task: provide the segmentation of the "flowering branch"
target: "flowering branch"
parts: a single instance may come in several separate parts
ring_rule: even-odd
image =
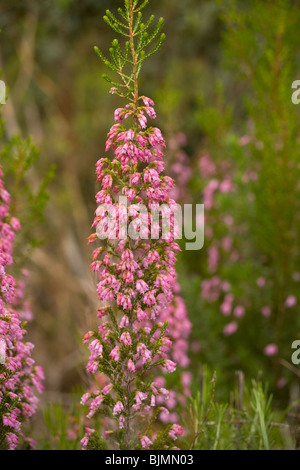
[[[86,369],[93,374],[100,372],[108,378],[105,387],[86,393],[81,402],[89,405],[88,419],[99,413],[105,413],[112,429],[106,429],[102,437],[111,439],[113,446],[122,449],[174,448],[174,441],[182,431],[181,426],[174,424],[159,432],[154,432],[152,426],[161,412],[168,412],[162,403],[168,399],[169,393],[165,388],[157,386],[150,374],[160,368],[169,373],[175,371],[176,365],[168,356],[172,343],[167,333],[167,323],[157,321],[161,311],[171,302],[176,275],[175,270],[176,252],[180,251],[172,230],[163,238],[161,222],[156,223],[157,238],[151,238],[151,219],[148,212],[162,204],[172,213],[176,205],[169,193],[174,184],[173,179],[162,175],[164,168],[163,149],[166,145],[159,128],[147,127],[148,120],[156,117],[153,100],[144,96],[139,96],[138,79],[142,62],[159,48],[164,39],[162,34],[154,47],[147,53],[146,47],[156,39],[161,29],[163,20],[159,21],[153,33],[149,35],[146,31],[153,22],[152,16],[146,24],[142,23],[141,10],[147,3],[138,6],[138,0],[125,0],[125,11],[119,9],[120,15],[126,24],[117,20],[115,16],[107,11],[106,22],[120,33],[129,38],[125,45],[125,53],[121,50],[118,41],[114,39],[110,54],[113,62],[108,62],[97,48],[97,53],[111,69],[118,73],[123,83],[114,82],[111,92],[130,99],[129,103],[114,112],[115,123],[108,134],[106,149],[114,152],[114,159],[102,158],[96,164],[97,181],[103,186],[96,196],[98,205],[93,225],[95,231],[89,238],[90,244],[100,238],[106,241],[94,250],[92,268],[99,278],[97,286],[98,297],[104,304],[98,311],[98,317],[108,319],[101,323],[97,331],[90,331],[85,335],[84,342],[88,342],[91,355]],[[104,448],[106,443],[98,435],[94,429],[88,428],[82,442],[83,448]],[[106,215],[107,209],[116,215],[119,227],[111,226]],[[119,195],[125,196],[128,208],[118,202]],[[134,229],[134,236],[126,231],[127,224]],[[125,128],[125,122],[131,117],[133,125]],[[125,64],[131,66],[131,72],[124,73]],[[147,208],[147,214],[142,214],[141,205]],[[121,91],[125,87],[129,92]]]
[[[35,413],[38,400],[35,393],[43,390],[42,381],[44,377],[42,368],[35,365],[34,361],[31,356],[31,351],[34,346],[29,342],[24,342],[25,329],[22,320],[30,318],[31,313],[23,299],[23,291],[24,283],[20,281],[17,283],[15,278],[8,273],[8,268],[13,262],[13,245],[16,233],[21,227],[18,219],[11,216],[10,211],[11,199],[3,184],[3,174],[0,166],[0,449],[16,449],[20,442],[20,438],[24,438],[22,427],[23,421]],[[33,444],[32,440],[28,439],[29,445]]]

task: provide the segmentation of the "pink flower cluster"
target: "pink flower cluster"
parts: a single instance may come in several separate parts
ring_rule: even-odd
[[[24,281],[16,282],[14,277],[8,273],[9,266],[13,264],[13,244],[16,232],[20,229],[20,222],[15,218],[10,216],[9,208],[10,204],[10,195],[5,189],[3,183],[3,174],[0,167],[0,283],[1,287],[0,304],[0,341],[1,345],[0,380],[0,447],[14,449],[18,446],[20,438],[24,438],[21,426],[22,422],[35,413],[38,400],[35,393],[42,391],[43,370],[35,364],[31,356],[33,344],[29,342],[24,342],[24,336],[26,332],[22,325],[22,317],[31,317],[29,306],[24,300]]]
[[[191,177],[192,173],[188,156],[182,148],[186,145],[187,141],[185,134],[181,133],[171,136],[168,140],[168,168],[170,175],[174,177],[176,184],[171,192],[171,196],[177,201],[186,199],[188,190],[187,189],[187,185]]]
[[[171,359],[181,367],[181,379],[176,386],[173,386],[166,401],[168,410],[160,412],[160,419],[165,423],[169,422],[174,423],[179,419],[178,414],[174,411],[180,403],[185,403],[186,397],[190,396],[190,390],[191,374],[183,370],[188,367],[190,361],[188,356],[189,340],[192,325],[188,317],[186,306],[184,300],[180,294],[180,284],[176,281],[173,288],[174,294],[173,300],[165,309],[161,309],[159,319],[163,324],[166,320],[168,324],[167,334],[172,338],[173,343],[170,352]],[[185,152],[182,147],[186,146],[187,142],[186,136],[182,133],[171,134],[168,139],[168,150],[166,170],[174,179],[176,183],[170,191],[170,196],[176,200],[182,203],[187,199],[189,192],[187,186],[192,174],[188,155]],[[160,377],[155,380],[160,380],[161,386],[165,386],[166,382],[165,377]]]
[[[163,400],[158,402],[162,403],[165,399],[166,408],[160,413],[160,419],[165,423],[169,422],[174,423],[178,422],[179,417],[175,410],[178,405],[186,403],[186,397],[190,396],[190,390],[191,374],[185,370],[188,366],[190,362],[188,355],[189,343],[189,338],[192,326],[190,320],[188,319],[186,306],[184,301],[180,294],[180,285],[175,281],[174,288],[174,296],[172,302],[165,308],[160,310],[159,321],[163,323],[168,321],[168,327],[166,332],[172,339],[172,345],[169,352],[169,356],[175,363],[179,365],[182,370],[179,383],[170,390]],[[165,377],[161,376],[155,379],[155,383],[158,383],[161,387],[165,387],[166,383]]]
[[[170,353],[173,359],[181,368],[185,368],[189,365],[188,350],[188,343],[189,335],[191,331],[192,325],[188,317],[185,303],[183,299],[180,295],[180,288],[177,282],[173,286],[174,292],[174,296],[173,300],[166,308],[162,309],[159,316],[159,320],[162,322],[168,322],[168,333],[172,338],[173,344]]]
[[[219,265],[224,257],[229,258],[230,262],[235,262],[240,259],[240,255],[234,245],[234,237],[235,233],[234,220],[230,214],[223,214],[223,224],[222,237],[215,235],[215,224],[216,220],[215,211],[218,206],[218,196],[228,193],[232,193],[235,189],[231,175],[231,168],[229,162],[223,159],[219,167],[213,162],[209,154],[203,154],[199,161],[199,167],[201,175],[205,183],[203,194],[206,217],[205,223],[207,244],[207,263],[210,276],[202,281],[202,297],[208,302],[220,301],[220,311],[224,317],[229,317],[232,313],[236,319],[244,317],[245,311],[245,307],[235,299],[231,291],[231,284],[225,279],[221,279],[218,273]],[[239,323],[235,320],[226,324],[223,330],[224,336],[229,336],[236,332]]]
[[[202,298],[209,303],[219,302],[220,312],[227,321],[223,329],[223,336],[228,337],[236,333],[248,309],[254,311],[263,317],[264,321],[275,315],[271,306],[270,291],[272,287],[272,282],[265,273],[261,274],[261,263],[253,264],[253,272],[259,272],[255,279],[240,279],[239,283],[235,279],[235,290],[240,292],[239,299],[233,292],[230,280],[230,272],[238,272],[240,265],[248,263],[245,257],[249,250],[249,228],[243,221],[238,223],[230,212],[230,203],[226,206],[222,201],[223,197],[234,195],[236,188],[232,180],[234,172],[233,163],[223,160],[217,165],[209,154],[205,153],[199,157],[199,168],[202,181],[204,181],[203,194],[205,209],[205,224],[207,255],[207,275],[202,282]],[[255,200],[252,187],[258,181],[260,169],[258,165],[256,168],[248,168],[240,176],[240,183],[244,189],[250,205]],[[283,309],[294,309],[298,303],[297,297],[291,291],[284,300]],[[261,346],[261,352],[266,356],[276,356],[278,352],[278,345],[274,343]],[[241,138],[239,143],[243,147],[256,140],[246,135]],[[295,272],[292,277],[295,282],[299,282],[300,278],[299,273]],[[222,275],[226,271],[226,278]],[[226,270],[222,269],[225,265]]]
[[[133,103],[115,111],[115,122],[108,135],[106,150],[113,149],[114,159],[102,158],[96,164],[97,179],[103,186],[95,197],[98,204],[93,225],[95,232],[89,238],[90,243],[94,242],[105,225],[106,241],[94,250],[91,268],[98,276],[97,293],[104,306],[98,310],[98,317],[103,319],[97,331],[89,332],[83,341],[89,342],[90,356],[86,371],[93,373],[100,371],[109,378],[108,389],[86,394],[81,401],[89,405],[89,418],[105,406],[119,427],[123,431],[125,448],[133,447],[132,441],[139,440],[142,447],[147,448],[154,436],[140,435],[133,427],[137,420],[146,419],[147,423],[157,407],[163,409],[163,403],[166,399],[166,390],[149,381],[149,370],[160,368],[164,372],[170,373],[176,370],[176,362],[170,358],[173,338],[169,334],[174,332],[176,319],[168,330],[166,321],[170,316],[169,305],[172,300],[176,276],[175,268],[176,254],[180,249],[172,232],[166,239],[161,236],[162,228],[160,224],[156,227],[160,236],[151,240],[150,217],[143,225],[143,230],[133,239],[117,230],[117,240],[110,236],[106,214],[101,205],[107,204],[121,222],[128,225],[140,221],[139,204],[143,204],[150,213],[152,207],[163,203],[171,208],[175,203],[169,196],[174,183],[172,179],[162,175],[164,168],[163,150],[165,143],[160,130],[155,127],[147,127],[147,118],[155,119],[154,103],[150,98],[142,97],[143,105],[136,108]],[[185,317],[184,307],[178,308],[178,316],[187,334],[190,326]],[[128,207],[125,213],[118,201],[119,194],[127,197]],[[181,354],[177,351],[177,360],[186,364],[186,343]],[[125,122],[129,117],[133,117],[133,128],[126,129]],[[86,436],[83,445],[87,445]]]

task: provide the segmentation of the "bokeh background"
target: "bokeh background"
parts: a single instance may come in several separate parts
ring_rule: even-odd
[[[300,78],[299,55],[300,5],[298,1],[251,1],[223,2],[203,0],[152,0],[146,11],[165,18],[166,41],[159,53],[145,63],[140,85],[143,94],[154,98],[158,117],[156,125],[161,128],[169,145],[166,154],[169,172],[178,182],[177,200],[182,203],[205,203],[205,243],[203,249],[196,252],[183,249],[178,262],[178,277],[192,327],[189,342],[190,362],[186,369],[192,373],[194,391],[198,386],[198,377],[204,365],[218,372],[219,396],[229,397],[238,371],[243,371],[246,381],[259,378],[268,383],[278,406],[284,408],[299,398],[300,367],[291,362],[292,342],[300,338],[299,196],[300,166],[299,147],[300,107],[292,103],[292,82]],[[28,290],[34,317],[28,328],[30,338],[35,344],[34,358],[44,367],[46,377],[44,402],[69,399],[72,390],[87,383],[85,368],[87,351],[82,345],[83,335],[95,325],[95,312],[98,304],[94,279],[89,268],[91,254],[87,242],[95,208],[95,163],[104,153],[106,135],[113,122],[113,110],[120,105],[119,98],[108,93],[110,87],[101,77],[104,67],[92,49],[96,45],[107,52],[114,35],[102,19],[106,9],[114,11],[121,5],[118,0],[22,0],[2,0],[0,6],[0,67],[7,87],[8,101],[1,109],[5,127],[4,141],[16,135],[30,137],[40,155],[26,176],[26,183],[35,189],[55,164],[55,176],[48,185],[49,200],[44,211],[44,219],[27,226],[26,237],[44,239],[31,253],[25,264],[29,271]],[[18,247],[17,259],[21,259],[26,246],[26,239]]]

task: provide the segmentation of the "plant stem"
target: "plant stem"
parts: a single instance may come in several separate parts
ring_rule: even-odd
[[[136,114],[138,106],[138,102],[139,94],[138,89],[137,66],[137,60],[134,42],[133,22],[134,16],[133,0],[130,0],[130,8],[129,27],[130,43],[133,65],[134,89],[133,95],[134,105],[134,114],[133,119],[135,128],[136,130],[138,126],[138,122]],[[124,438],[125,446],[127,450],[130,448],[131,436],[130,426],[131,414],[131,407],[128,401],[127,402],[127,412],[125,417],[124,428]],[[131,390],[130,384],[132,380],[130,371],[128,371],[128,376],[126,382],[126,389],[127,399],[128,400]],[[129,325],[130,335],[132,334],[133,320],[132,315],[130,315],[129,320]]]
[[[135,49],[134,40],[133,23],[134,15],[133,0],[130,0],[130,11],[129,26],[130,44],[133,63],[133,68],[134,88],[133,97],[134,105],[134,109],[135,113],[137,111],[139,95],[138,87],[137,66],[137,58]],[[134,123],[137,128],[137,119],[135,115],[134,116]]]

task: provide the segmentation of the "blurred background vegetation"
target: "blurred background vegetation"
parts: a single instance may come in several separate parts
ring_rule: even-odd
[[[148,12],[165,19],[166,42],[160,52],[145,64],[141,85],[142,93],[155,99],[158,117],[157,123],[170,143],[178,139],[186,156],[185,165],[191,168],[191,177],[180,193],[180,202],[205,203],[214,180],[213,205],[206,210],[206,237],[204,247],[200,252],[181,252],[178,264],[179,281],[193,326],[190,342],[190,371],[193,377],[193,392],[197,393],[203,364],[218,372],[216,395],[227,400],[234,387],[237,370],[242,370],[250,384],[252,379],[262,380],[269,385],[278,407],[284,409],[299,399],[299,369],[291,363],[291,342],[300,338],[299,209],[299,108],[291,102],[291,83],[300,77],[299,53],[300,2],[289,0],[263,1],[151,0]],[[42,0],[9,0],[0,3],[0,68],[7,87],[8,102],[2,108],[5,144],[16,135],[33,140],[26,144],[36,157],[26,176],[26,185],[36,194],[48,186],[49,202],[37,209],[35,219],[25,216],[32,197],[25,198],[19,205],[23,210],[26,239],[17,246],[17,260],[21,263],[26,250],[28,270],[32,273],[28,284],[34,317],[28,332],[35,345],[35,361],[44,367],[46,379],[45,403],[60,400],[69,404],[71,391],[88,382],[85,373],[86,351],[81,347],[83,334],[94,327],[97,302],[94,279],[89,270],[90,252],[87,242],[95,208],[95,163],[104,153],[106,135],[113,121],[113,110],[120,105],[119,98],[108,93],[110,87],[100,76],[105,70],[92,49],[96,44],[103,51],[108,49],[114,36],[102,19],[107,8],[114,12],[120,5],[119,0]],[[212,285],[214,277],[219,290],[215,296],[203,295],[206,280]],[[166,156],[173,164],[179,154],[171,144]],[[1,164],[13,174],[3,152]],[[29,239],[35,250],[26,249]],[[299,419],[294,407],[293,423]],[[39,216],[44,209],[44,220]]]

